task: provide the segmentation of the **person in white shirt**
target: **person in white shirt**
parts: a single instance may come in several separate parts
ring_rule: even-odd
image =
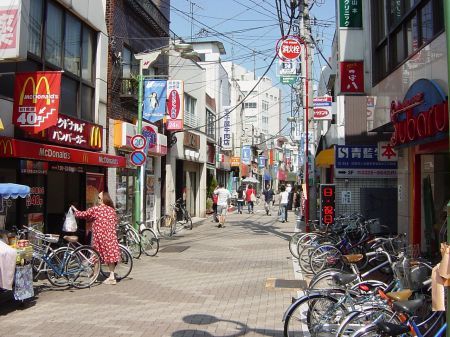
[[[283,184],[280,188],[281,193],[280,194],[280,221],[284,223],[285,222],[287,221],[287,207],[289,199],[289,192],[287,192],[285,187]]]
[[[221,227],[225,227],[225,217],[227,213],[228,205],[231,198],[231,193],[226,189],[224,187],[222,183],[219,183],[219,188],[214,191],[214,194],[218,195],[217,206],[217,213],[219,216],[219,223],[218,227],[221,228]]]

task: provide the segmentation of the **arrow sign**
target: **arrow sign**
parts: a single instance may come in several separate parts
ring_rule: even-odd
[[[130,159],[133,165],[138,166],[140,166],[144,164],[146,160],[146,156],[144,152],[139,150],[135,150],[137,151],[133,151],[130,156]]]
[[[138,134],[134,136],[133,136],[131,140],[131,144],[133,149],[136,150],[141,150],[145,148],[146,144],[146,138],[142,135]]]

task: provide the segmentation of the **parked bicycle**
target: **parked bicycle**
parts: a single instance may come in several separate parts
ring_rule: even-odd
[[[171,204],[171,210],[170,215],[164,215],[158,220],[157,225],[158,233],[165,238],[170,238],[176,233],[184,229],[188,229],[192,230],[193,226],[192,223],[192,219],[189,213],[186,209],[185,205],[182,199],[178,199],[175,204]]]
[[[157,235],[153,229],[145,227],[142,223],[139,226],[139,231],[134,228],[127,219],[132,216],[123,216],[118,226],[118,234],[119,242],[128,248],[132,254],[133,258],[139,258],[143,252],[146,256],[154,256],[158,253],[159,249],[159,240]]]

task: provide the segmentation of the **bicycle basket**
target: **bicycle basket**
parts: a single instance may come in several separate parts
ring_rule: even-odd
[[[402,262],[396,262],[394,266],[394,273],[399,280],[401,289],[420,290],[423,286],[423,282],[430,278],[430,271],[425,265],[421,264],[415,264],[411,265],[409,259],[407,259]]]

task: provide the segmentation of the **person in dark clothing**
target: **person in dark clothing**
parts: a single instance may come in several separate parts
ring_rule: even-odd
[[[265,200],[265,207],[266,215],[271,215],[271,210],[270,212],[272,202],[273,202],[274,197],[274,193],[269,184],[265,186],[267,187],[266,188],[263,192],[263,193]]]
[[[242,214],[242,210],[244,206],[245,197],[245,188],[244,186],[240,186],[237,192],[237,199],[238,213],[241,214]]]

